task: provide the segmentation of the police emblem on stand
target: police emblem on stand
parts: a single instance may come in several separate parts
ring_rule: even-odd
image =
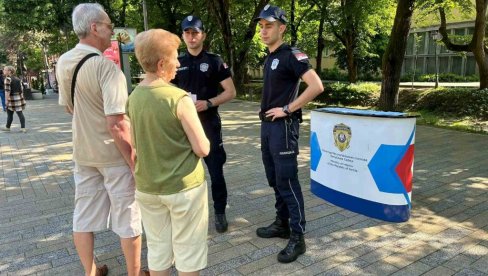
[[[341,152],[349,148],[349,144],[352,136],[351,128],[346,125],[342,123],[334,126],[333,131],[334,143],[335,145]]]
[[[275,70],[277,67],[279,63],[279,59],[275,58],[272,62],[271,67],[272,70]]]
[[[202,72],[206,72],[208,70],[209,66],[207,63],[201,63],[200,66],[200,71]]]

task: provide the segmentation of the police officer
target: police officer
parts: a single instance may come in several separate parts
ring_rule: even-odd
[[[185,18],[181,24],[183,33],[182,37],[188,49],[178,57],[180,64],[176,77],[172,82],[184,90],[190,93],[193,99],[206,135],[210,142],[211,146],[210,152],[208,156],[204,158],[211,178],[211,183],[212,197],[214,202],[215,220],[215,225],[217,232],[221,233],[227,231],[228,225],[225,214],[225,210],[227,203],[227,191],[225,179],[223,173],[223,166],[226,161],[226,153],[223,146],[221,127],[222,129],[221,120],[218,111],[218,106],[231,100],[235,97],[236,93],[235,87],[232,79],[230,69],[220,56],[203,50],[203,43],[206,37],[202,21],[198,17],[190,15]],[[219,89],[224,89],[220,94]]]
[[[267,47],[269,52],[264,63],[264,84],[262,96],[260,116],[261,122],[261,144],[262,158],[269,185],[274,189],[276,201],[276,219],[270,226],[257,228],[257,236],[264,238],[280,237],[290,239],[287,245],[277,256],[279,262],[286,263],[295,261],[306,249],[304,238],[305,226],[304,201],[298,178],[298,166],[297,162],[298,148],[299,124],[301,120],[301,108],[323,91],[323,86],[319,77],[311,67],[307,55],[295,47],[291,47],[283,42],[283,35],[286,29],[287,18],[284,11],[276,6],[266,5],[257,18],[260,29],[260,36],[262,41]],[[297,97],[300,79],[304,81],[307,85],[306,89]]]

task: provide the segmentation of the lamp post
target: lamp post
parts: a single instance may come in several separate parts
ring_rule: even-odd
[[[434,43],[434,48],[435,66],[435,88],[438,88],[439,81],[438,76],[439,78],[439,72],[437,48],[437,44],[438,40],[442,39],[442,35],[437,32],[439,31],[433,31],[431,34],[433,40],[435,44]]]
[[[148,30],[148,26],[147,11],[146,1],[144,0],[142,2],[143,10],[143,14],[144,26],[144,30],[146,31]]]

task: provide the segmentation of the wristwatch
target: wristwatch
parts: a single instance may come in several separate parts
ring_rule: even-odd
[[[289,111],[289,106],[287,105],[285,105],[282,110],[286,115],[290,115],[291,113],[290,109]]]
[[[207,109],[209,109],[213,107],[213,106],[212,102],[208,99],[206,100],[207,102]]]

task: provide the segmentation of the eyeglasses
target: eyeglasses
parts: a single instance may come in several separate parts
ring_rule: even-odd
[[[109,26],[110,30],[112,30],[113,32],[115,25],[114,23],[110,23],[99,21],[94,22],[97,23],[103,24],[107,26]]]

